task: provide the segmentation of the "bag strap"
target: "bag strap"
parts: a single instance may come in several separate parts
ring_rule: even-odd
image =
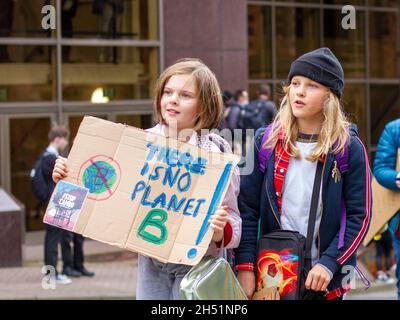
[[[270,134],[273,125],[268,125],[266,128],[262,137],[258,156],[259,166],[259,170],[264,173],[269,160],[272,154],[273,150],[272,148],[263,148],[263,146],[267,140]],[[335,159],[337,163],[339,170],[342,175],[348,171],[349,153],[349,142],[346,142],[343,151],[335,155]],[[339,250],[344,244],[344,235],[346,227],[346,209],[343,197],[342,198],[340,218],[340,233],[338,245]],[[336,141],[333,146],[334,148],[339,143]]]
[[[306,260],[307,258],[311,260],[311,251],[314,235],[315,226],[318,206],[319,202],[319,198],[321,183],[323,167],[323,163],[320,161],[318,161],[315,176],[312,194],[310,211],[308,225],[306,243]]]

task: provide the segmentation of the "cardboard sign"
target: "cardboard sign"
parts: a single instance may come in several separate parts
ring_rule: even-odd
[[[386,188],[379,184],[377,180],[373,177],[372,184],[372,194],[373,198],[372,209],[372,218],[369,230],[363,242],[364,246],[367,246],[368,244],[373,238],[382,228],[400,209],[400,191],[396,191]],[[396,171],[400,171],[400,150],[398,150]]]
[[[195,146],[135,128],[92,117],[84,117],[68,158],[68,177],[58,183],[51,198],[43,222],[75,232],[96,240],[143,254],[165,262],[195,265],[207,251],[213,233],[208,223],[209,218],[220,205],[229,184],[232,173],[239,160],[235,154],[208,152]]]

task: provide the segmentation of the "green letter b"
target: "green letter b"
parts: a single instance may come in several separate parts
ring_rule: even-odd
[[[168,216],[167,212],[163,210],[159,209],[154,209],[149,211],[145,218],[140,225],[138,232],[138,236],[147,241],[156,244],[161,244],[165,242],[168,234],[166,226],[164,225],[167,220]],[[152,226],[160,230],[160,235],[158,236],[146,231],[147,226]]]

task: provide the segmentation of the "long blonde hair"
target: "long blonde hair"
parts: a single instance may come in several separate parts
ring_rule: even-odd
[[[349,133],[350,123],[347,119],[343,111],[339,98],[328,89],[326,99],[323,108],[323,120],[316,147],[313,151],[306,159],[310,161],[315,161],[328,154],[331,150],[335,154],[343,151],[346,144],[349,139]],[[284,146],[286,150],[289,150],[292,157],[299,158],[300,154],[299,150],[295,147],[295,142],[298,137],[299,131],[298,125],[295,116],[293,115],[291,106],[289,100],[290,85],[283,87],[284,96],[281,102],[279,110],[273,122],[270,136],[262,147],[274,147],[278,139],[279,133],[282,130],[284,134]]]

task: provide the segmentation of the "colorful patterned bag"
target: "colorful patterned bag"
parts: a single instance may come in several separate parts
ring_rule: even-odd
[[[272,288],[277,288],[281,300],[316,299],[323,296],[323,293],[311,292],[305,289],[305,283],[308,273],[311,269],[312,262],[311,251],[318,205],[322,174],[323,163],[318,161],[314,183],[312,196],[307,234],[307,238],[295,231],[285,230],[277,230],[261,236],[258,242],[257,255],[257,271],[256,294],[261,297],[263,292],[267,292]]]

